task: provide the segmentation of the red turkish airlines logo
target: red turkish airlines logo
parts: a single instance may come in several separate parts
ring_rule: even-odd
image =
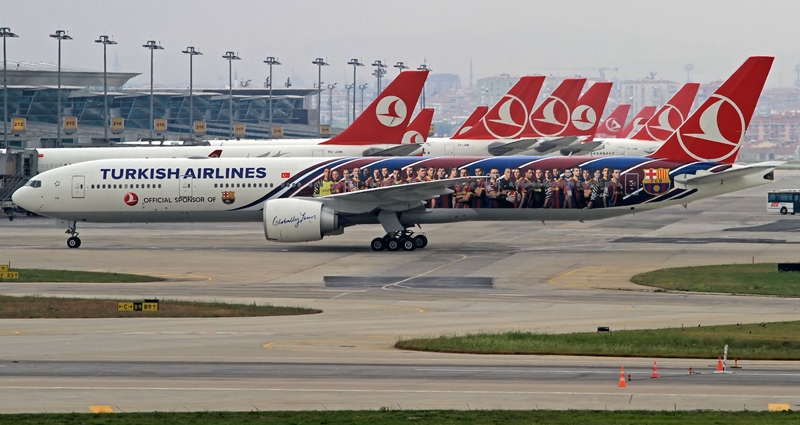
[[[667,103],[658,114],[656,118],[648,121],[645,125],[645,129],[650,136],[656,141],[665,141],[683,124],[684,118],[680,111],[673,105]]]
[[[604,125],[607,131],[611,133],[615,133],[620,131],[622,127],[616,118],[608,118],[604,123]]]
[[[745,119],[742,112],[736,104],[729,98],[715,94],[696,111],[694,116],[699,115],[699,119],[690,119],[677,131],[677,137],[681,146],[688,155],[699,161],[708,161],[715,162],[724,160],[732,156],[738,151],[746,129]]]
[[[498,103],[499,107],[495,108],[482,118],[482,120],[487,131],[496,138],[515,138],[521,134],[526,124],[528,112],[526,106],[518,97],[506,94]]]
[[[571,116],[569,108],[564,100],[556,97],[549,97],[538,111],[534,112],[530,118],[530,122],[533,129],[543,136],[557,136],[564,132],[569,124]]]
[[[128,205],[129,206],[134,206],[138,204],[138,197],[135,193],[131,192],[124,194],[124,203]]]

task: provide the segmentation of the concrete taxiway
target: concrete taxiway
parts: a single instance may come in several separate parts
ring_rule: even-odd
[[[88,406],[106,405],[117,411],[166,410],[376,408],[454,408],[765,409],[768,403],[800,404],[800,375],[792,362],[746,362],[733,374],[712,374],[715,360],[659,360],[662,379],[650,380],[652,359],[610,359],[540,356],[477,356],[406,352],[391,348],[397,337],[483,330],[523,329],[545,332],[593,331],[596,326],[610,326],[612,330],[800,319],[800,304],[796,299],[656,292],[628,281],[636,273],[668,266],[726,263],[796,261],[800,234],[800,218],[765,213],[767,189],[800,187],[800,172],[779,170],[776,184],[673,208],[591,223],[465,223],[424,227],[430,247],[414,252],[371,252],[366,243],[382,231],[376,226],[359,227],[315,244],[268,244],[260,224],[82,225],[83,246],[77,250],[66,249],[64,232],[47,219],[21,219],[0,224],[0,261],[11,266],[141,273],[167,277],[167,282],[131,284],[0,283],[0,293],[63,295],[114,298],[173,298],[300,305],[323,309],[319,315],[260,318],[174,319],[0,320],[0,411],[88,411]],[[617,387],[620,365],[633,376],[626,389]],[[687,375],[689,366],[702,375]]]

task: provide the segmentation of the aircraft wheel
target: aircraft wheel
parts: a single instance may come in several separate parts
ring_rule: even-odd
[[[417,249],[421,249],[426,247],[428,243],[428,240],[426,236],[422,235],[417,235],[413,237],[413,241]]]
[[[401,247],[400,241],[398,239],[394,238],[390,238],[387,242],[387,249],[390,251],[398,251]]]
[[[788,213],[788,209],[786,207],[782,207],[780,210],[780,212],[782,215],[786,215]]]
[[[74,236],[67,239],[67,246],[70,248],[78,248],[81,246],[81,242],[80,238]]]
[[[9,215],[8,217],[9,221],[13,221],[14,220],[14,216],[13,215]]]
[[[406,237],[405,237],[401,239],[400,240],[400,244],[401,246],[404,251],[412,251],[416,249],[416,245],[414,240],[410,238]]]
[[[372,240],[371,245],[372,250],[375,251],[382,251],[387,248],[386,247],[386,243],[384,239],[379,237]]]

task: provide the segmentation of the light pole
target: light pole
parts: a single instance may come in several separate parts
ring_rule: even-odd
[[[332,93],[333,89],[337,86],[337,82],[332,84],[328,84],[327,87],[328,91],[329,89],[329,98],[328,102],[329,106],[329,126],[332,127],[333,120],[332,109],[333,111],[332,97]]]
[[[322,89],[321,72],[321,67],[330,65],[322,58],[318,57],[311,63],[318,66],[318,86],[317,84],[318,92],[317,100],[318,120],[318,134],[321,138],[321,93]]]
[[[277,58],[269,56],[263,62],[269,64],[269,100],[270,104],[269,113],[270,137],[272,139],[273,113],[274,105],[273,94],[272,96],[273,78],[272,69],[273,65],[281,65]]]
[[[190,46],[181,52],[189,55],[190,59],[190,79],[189,96],[190,100],[189,111],[189,134],[190,140],[194,141],[194,133],[193,110],[193,57],[196,55],[203,55],[200,51],[196,50],[194,46]]]
[[[432,71],[426,64],[422,64],[416,69],[418,70],[427,71],[431,72]],[[426,84],[423,85],[422,96],[422,107],[424,110],[425,106],[425,86]]]
[[[241,58],[232,51],[227,51],[223,57],[223,58],[228,60],[229,64],[229,138],[233,140],[233,128],[232,105],[232,60],[241,60]]]
[[[107,45],[113,45],[118,44],[114,41],[109,39],[108,35],[102,35],[94,42],[103,44],[104,60],[103,58],[104,64],[103,78],[104,84],[104,142],[108,144],[108,132],[109,116],[108,112],[107,91]]]
[[[347,84],[345,85],[346,91],[346,109],[348,112],[347,125],[349,126],[351,122],[350,119],[349,113],[350,101],[350,91],[352,88],[353,92],[353,122],[355,119],[355,87],[357,87],[353,84]]]
[[[361,113],[363,113],[364,109],[364,91],[367,87],[369,83],[364,83],[358,86],[361,92],[360,97],[360,105]]]
[[[153,139],[154,115],[154,101],[153,85],[154,66],[153,68],[154,60],[154,50],[163,50],[163,48],[153,40],[148,40],[143,47],[150,49],[150,105],[149,136],[151,143]]]
[[[377,86],[376,97],[381,91],[382,87],[381,82],[382,78],[386,73],[385,68],[388,66],[384,64],[379,60],[375,60],[372,65],[377,68],[373,73],[377,79]]]
[[[393,67],[398,68],[398,71],[401,72],[405,69],[408,69],[409,67],[405,65],[405,63],[401,61],[400,61],[393,65]]]
[[[3,141],[4,140],[3,148],[8,148],[7,138],[8,106],[8,98],[7,79],[6,72],[7,68],[6,51],[6,38],[10,37],[14,38],[18,37],[15,33],[11,32],[9,27],[0,27],[0,35],[3,39],[3,69],[4,115],[3,125],[4,133]]]
[[[71,40],[72,38],[63,30],[56,30],[55,33],[49,36],[58,40],[58,58],[57,83],[58,87],[57,92],[57,142],[57,148],[62,146],[61,130],[62,122],[61,92],[61,40]]]
[[[354,88],[356,85],[356,70],[358,66],[365,66],[359,60],[354,58],[354,59],[349,60],[348,65],[352,65],[354,69],[353,86]],[[355,90],[353,93],[353,107],[352,112],[353,116],[353,120],[355,120]],[[349,122],[349,117],[348,120]]]

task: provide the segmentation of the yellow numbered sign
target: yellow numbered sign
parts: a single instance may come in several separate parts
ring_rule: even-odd
[[[13,271],[6,271],[4,272],[0,272],[0,278],[7,279],[19,279],[19,272]]]
[[[116,134],[121,133],[124,129],[124,119],[120,117],[112,117],[111,120],[111,131]]]
[[[71,116],[65,116],[67,117],[63,117],[63,128],[67,134],[71,134],[77,131],[77,117]]]
[[[15,133],[24,133],[26,129],[26,119],[24,118],[13,118],[12,121],[12,132]]]
[[[145,311],[158,311],[159,309],[159,303],[155,302],[146,302],[142,303],[142,310]]]
[[[434,124],[431,124],[429,128],[429,131],[428,136],[433,136],[435,133],[435,128]]]
[[[275,138],[282,138],[283,136],[283,130],[281,126],[273,126],[272,129],[272,137]]]
[[[329,136],[330,134],[330,125],[321,125],[320,130],[321,135],[324,136]]]
[[[0,265],[0,272],[7,272],[9,270],[9,266],[7,265]]]
[[[206,125],[205,121],[195,121],[194,124],[194,130],[195,134],[205,134],[206,132]]]
[[[237,136],[244,136],[245,134],[245,124],[243,123],[236,123],[238,124],[234,124],[234,134]]]
[[[154,122],[154,130],[158,132],[166,132],[167,128],[167,120],[165,119],[155,119]]]

